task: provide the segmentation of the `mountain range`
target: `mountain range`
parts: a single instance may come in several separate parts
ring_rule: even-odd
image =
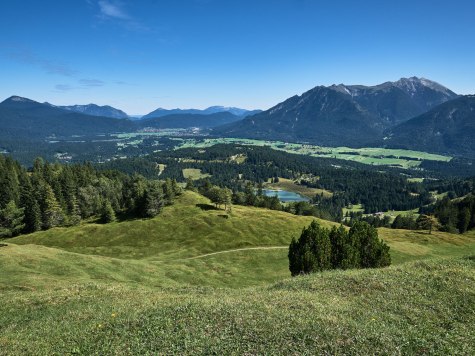
[[[13,96],[0,103],[0,139],[18,140],[27,139],[32,140],[56,137],[87,136],[120,132],[131,132],[145,128],[186,128],[193,127],[212,129],[213,136],[279,140],[290,142],[306,142],[324,146],[348,146],[353,147],[374,146],[411,149],[470,157],[475,157],[475,96],[460,96],[442,85],[427,79],[413,77],[374,86],[344,85],[318,86],[300,95],[294,96],[268,110],[256,113],[239,108],[213,107],[203,110],[192,109],[186,110],[177,109],[173,110],[158,109],[137,121],[125,119],[126,113],[108,106],[101,107],[93,104],[62,107],[35,101],[17,96]]]
[[[197,109],[173,109],[169,110],[167,109],[159,108],[142,117],[142,119],[158,118],[163,116],[176,115],[190,114],[197,115],[208,115],[225,112],[230,113],[238,117],[242,118],[259,113],[262,110],[249,110],[233,107],[213,106],[203,110]]]
[[[458,95],[438,83],[422,78],[403,78],[395,82],[387,82],[376,86],[346,85],[319,86],[312,89],[299,96],[294,96],[266,111],[248,117],[243,120],[220,127],[214,130],[214,134],[222,136],[309,142],[329,146],[358,146],[372,144],[382,139],[386,130],[424,113],[440,104],[455,99]]]
[[[143,119],[137,122],[137,124],[143,127],[163,128],[189,128],[193,127],[206,129],[208,128],[212,128],[242,120],[242,116],[237,116],[230,112],[225,111],[223,112],[219,112],[208,114],[193,114],[189,113],[177,114],[172,114],[153,118]]]
[[[94,104],[89,104],[87,105],[82,105],[60,106],[55,106],[55,107],[70,111],[84,114],[94,116],[106,117],[118,119],[126,119],[130,117],[123,111],[112,107],[107,105],[105,106],[101,106]],[[49,105],[54,106],[54,105],[48,103],[44,103]]]
[[[398,148],[408,148],[422,151],[446,153],[468,157],[475,158],[475,95],[467,95],[442,104],[427,112],[419,116],[407,121],[388,131],[387,136],[384,141],[385,145]]]
[[[106,106],[100,107],[94,104],[82,106],[78,105],[65,107],[52,105],[48,103],[41,103],[25,98],[17,96],[13,96],[0,103],[0,125],[2,129],[0,137],[19,139],[43,139],[47,137],[91,136],[121,132],[132,132],[142,128],[150,127],[155,128],[211,128],[237,121],[243,118],[228,111],[218,111],[206,114],[190,114],[186,113],[165,115],[160,117],[134,121],[118,117],[123,117],[119,110]],[[99,116],[102,112],[103,116]]]
[[[88,115],[67,110],[47,104],[43,104],[29,99],[17,96],[13,96],[0,103],[0,137],[5,137],[11,139],[43,139],[46,137],[69,137],[73,136],[105,134],[135,130],[136,126],[129,120],[116,119],[108,117],[101,117]]]

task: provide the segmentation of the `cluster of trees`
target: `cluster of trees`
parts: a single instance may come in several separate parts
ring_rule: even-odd
[[[229,210],[230,212],[232,202],[233,192],[228,188],[222,188],[218,186],[211,184],[207,179],[204,184],[199,188],[199,192],[206,197],[210,199],[212,203],[216,204],[216,208],[220,208],[223,204],[225,211]],[[194,185],[193,179],[189,178],[188,177],[187,182],[185,189],[195,191],[197,190]]]
[[[447,197],[444,198],[436,203],[431,212],[436,216],[440,224],[440,230],[456,233],[457,232],[462,234],[467,231],[475,228],[475,196],[471,194],[462,199],[456,200],[451,200]]]
[[[263,193],[261,185],[256,189],[252,183],[248,182],[243,191],[232,191],[231,189],[214,185],[207,179],[201,182],[202,184],[196,189],[194,183],[191,179],[187,179],[186,189],[197,190],[202,194],[207,197],[218,207],[224,204],[225,210],[231,207],[231,204],[260,207],[275,210],[282,210],[282,206],[279,199],[275,196],[271,197],[266,197]]]
[[[360,221],[354,223],[348,232],[342,225],[338,228],[334,226],[331,230],[321,227],[315,220],[306,228],[304,228],[298,240],[292,239],[289,248],[288,259],[289,257],[289,268],[292,276],[331,269],[372,268],[382,267],[390,265],[391,261],[389,253],[389,247],[384,241],[380,240],[376,229],[368,224]]]
[[[429,215],[421,214],[416,218],[414,214],[398,214],[392,223],[390,217],[386,215],[381,217],[372,215],[364,216],[362,212],[352,212],[348,214],[348,218],[345,222],[346,225],[351,226],[357,221],[363,221],[376,228],[385,227],[395,229],[418,230],[428,230],[430,234],[433,229],[439,226],[437,219],[434,217]]]
[[[391,227],[391,221],[390,217],[386,215],[382,217],[372,215],[364,216],[362,212],[347,212],[344,222],[346,225],[351,226],[353,225],[355,221],[363,221],[376,228],[385,227]]]
[[[146,179],[142,176],[138,175],[129,176],[116,171],[99,171],[89,164],[67,165],[45,163],[42,159],[36,159],[32,168],[29,172],[17,162],[8,157],[0,156],[0,237],[9,237],[24,233],[29,233],[58,226],[67,226],[76,225],[85,219],[96,218],[105,223],[116,220],[117,213],[123,218],[146,217],[152,217],[158,214],[164,205],[172,203],[176,195],[180,194],[180,189],[175,181],[169,180],[162,182]]]

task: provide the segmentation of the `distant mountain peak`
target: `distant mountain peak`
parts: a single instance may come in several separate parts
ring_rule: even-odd
[[[428,88],[435,91],[440,92],[448,96],[452,96],[456,93],[454,93],[444,86],[434,81],[421,77],[421,78],[413,76],[409,78],[402,78],[395,82],[393,84],[403,90],[413,93],[419,90],[423,87]]]
[[[19,96],[12,96],[10,97],[3,102],[23,102],[32,103],[36,103],[36,102],[30,99]]]
[[[238,137],[310,142],[333,146],[370,144],[383,134],[385,130],[424,113],[440,104],[454,99],[459,96],[441,85],[425,78],[412,77],[402,78],[395,82],[386,82],[375,86],[335,84],[330,86],[317,86],[302,94],[290,98],[264,112],[247,119],[218,128],[214,132],[233,137]]]

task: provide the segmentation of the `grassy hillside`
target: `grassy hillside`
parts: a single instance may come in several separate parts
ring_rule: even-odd
[[[48,288],[28,289],[13,285],[8,288],[2,287],[2,302],[0,306],[0,354],[120,354],[175,353],[186,354],[207,353],[225,354],[288,353],[376,354],[473,354],[475,335],[473,327],[475,320],[475,261],[466,257],[454,260],[419,261],[383,269],[327,272],[311,276],[284,280],[271,286],[237,290],[184,287],[168,289],[156,288],[152,282],[118,281],[108,280],[91,282],[72,279],[52,284]],[[63,262],[70,264],[66,255]]]
[[[34,256],[38,245],[47,247],[56,254],[70,252],[70,260],[91,259],[81,264],[91,267],[98,263],[103,264],[96,270],[104,269],[103,276],[112,275],[106,271],[117,271],[113,264],[118,264],[129,272],[136,271],[139,278],[150,278],[157,286],[183,284],[237,287],[243,287],[274,282],[289,276],[287,250],[292,236],[298,237],[303,227],[309,224],[313,218],[251,207],[234,206],[229,214],[213,208],[207,199],[195,193],[186,192],[174,205],[166,208],[162,214],[153,219],[121,222],[104,225],[87,224],[72,228],[58,228],[12,239],[8,242],[15,244],[18,252],[26,256]],[[462,236],[438,232],[429,235],[425,232],[387,229],[380,229],[379,234],[390,245],[393,263],[397,264],[409,261],[435,257],[454,257],[475,253],[475,231]],[[322,225],[329,227],[335,223],[319,220]],[[40,262],[31,263],[32,269],[44,265]],[[7,253],[3,248],[0,255]],[[129,278],[122,276],[119,280]],[[143,270],[151,272],[143,274]]]
[[[394,265],[388,268],[373,270],[334,271],[303,277],[289,279],[287,255],[288,242],[313,218],[254,208],[234,206],[231,215],[211,208],[206,198],[187,192],[155,219],[130,221],[103,225],[88,224],[68,229],[55,229],[8,240],[0,250],[0,327],[0,355],[31,354],[194,354],[198,353],[235,354],[273,353],[278,354],[301,353],[363,354],[388,353],[472,354],[475,336],[472,326],[475,321],[475,233],[462,236],[436,232],[431,235],[422,232],[382,229],[378,232],[390,245]],[[321,221],[326,226],[333,224]]]

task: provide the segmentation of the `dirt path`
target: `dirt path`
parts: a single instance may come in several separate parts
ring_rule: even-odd
[[[288,246],[272,246],[268,247],[256,247],[244,248],[228,250],[210,253],[192,257],[186,258],[186,260],[197,259],[210,256],[221,254],[236,252],[242,251],[255,250],[262,250],[283,249],[288,249]]]

